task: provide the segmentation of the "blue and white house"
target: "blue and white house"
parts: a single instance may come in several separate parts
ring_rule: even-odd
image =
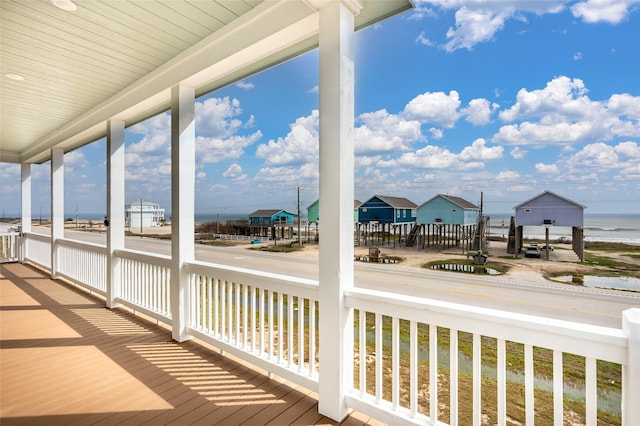
[[[361,204],[358,208],[358,221],[361,223],[368,223],[373,222],[387,224],[402,224],[415,222],[416,218],[416,204],[405,198],[388,196],[376,195]]]
[[[411,245],[417,244],[420,248],[435,246],[439,248],[446,248],[459,245],[464,250],[471,249],[470,243],[474,238],[478,220],[480,216],[480,207],[460,197],[443,194],[438,194],[420,205],[417,209],[417,229],[411,235],[408,242]]]
[[[442,194],[438,194],[420,205],[417,209],[417,224],[442,224],[465,225],[475,225],[480,212],[480,207],[460,197]]]

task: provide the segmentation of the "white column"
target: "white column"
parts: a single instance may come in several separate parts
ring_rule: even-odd
[[[622,372],[623,387],[622,390],[622,424],[627,425],[640,425],[640,308],[633,308],[623,311],[622,326],[623,331],[628,338],[627,363],[623,365]]]
[[[29,233],[32,229],[32,196],[31,163],[21,163],[21,231],[24,233]],[[28,258],[27,247],[27,243],[26,238],[21,239],[20,260],[22,263],[27,256]]]
[[[353,385],[353,314],[344,304],[344,292],[353,288],[354,278],[353,204],[354,200],[354,15],[361,8],[357,1],[336,1],[327,3],[320,11],[319,58],[320,73],[319,78],[320,139],[319,143],[320,187],[319,216],[322,220],[319,259],[319,303],[320,309],[319,332],[320,377],[319,382],[319,412],[337,421],[343,419],[349,412],[345,403],[345,394]]]
[[[171,127],[171,157],[172,179],[171,187],[172,195],[171,207],[172,229],[172,253],[171,286],[172,338],[180,343],[188,338],[186,330],[189,309],[188,284],[188,275],[185,270],[183,263],[194,260],[194,216],[195,194],[195,92],[193,88],[176,86],[172,88]]]
[[[32,218],[32,196],[31,163],[21,163],[21,224],[22,232],[31,232]]]
[[[107,287],[106,304],[108,308],[114,308],[118,306],[116,299],[120,294],[121,275],[120,270],[120,260],[115,254],[116,250],[125,248],[125,144],[125,129],[124,122],[111,120],[107,124],[107,219],[109,223],[107,230]]]
[[[57,240],[64,238],[64,151],[61,149],[52,149],[51,152],[51,277],[56,279],[59,270]]]

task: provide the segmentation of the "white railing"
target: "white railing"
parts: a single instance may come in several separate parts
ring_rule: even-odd
[[[20,234],[16,232],[2,232],[0,235],[0,263],[9,262],[14,262],[18,261],[20,257],[21,247]]]
[[[354,374],[357,383],[347,398],[349,407],[391,424],[506,424],[506,419],[519,417],[507,403],[507,388],[523,395],[524,417],[518,420],[529,425],[548,413],[548,422],[562,426],[564,414],[571,411],[566,401],[574,400],[584,408],[586,425],[597,424],[599,408],[619,418],[622,410],[622,397],[620,389],[609,393],[599,390],[597,365],[621,371],[628,362],[640,363],[640,359],[627,360],[628,338],[621,330],[587,325],[455,304],[358,289],[346,293],[346,304],[356,312],[356,351]],[[581,384],[570,383],[562,374],[573,369],[585,377]],[[629,377],[616,378],[618,384]],[[545,366],[551,377],[544,377]],[[540,401],[546,399],[546,408]]]
[[[51,237],[47,235],[32,233],[27,233],[23,234],[24,240],[24,252],[23,254],[24,260],[32,263],[46,269],[51,269]]]
[[[120,292],[116,297],[115,301],[152,317],[159,321],[170,323],[171,318],[170,299],[170,282],[171,258],[167,256],[146,253],[130,250],[116,250],[116,255],[119,259],[121,272],[120,279]]]
[[[69,280],[78,285],[102,295],[106,295],[106,283],[107,251],[105,247],[100,245],[65,239],[57,241],[58,259],[58,275]]]
[[[640,309],[632,310],[632,329],[613,329],[362,289],[353,289],[345,293],[345,306],[354,313],[354,385],[345,392],[348,407],[390,424],[506,424],[508,418],[528,424],[544,422],[562,425],[565,417],[577,417],[594,426],[603,414],[629,425],[640,418]],[[319,282],[241,268],[190,261],[183,265],[189,277],[185,310],[187,333],[260,368],[317,392],[320,375],[318,354]],[[130,250],[115,250],[120,272],[120,287],[115,301],[171,325],[172,318],[170,298],[171,259],[167,256],[147,254]],[[65,240],[57,244],[62,274],[87,285],[105,280],[106,273],[98,267],[76,268],[83,261],[99,265],[106,257],[106,250],[100,246]],[[47,236],[28,234],[28,259],[42,265],[49,257]],[[512,395],[520,395],[521,400],[513,401]],[[332,306],[322,311],[331,314]]]
[[[302,279],[232,267],[194,262],[185,265],[190,275],[190,290],[191,299],[188,323],[189,333],[270,372],[317,391],[318,385],[317,339],[318,297],[318,285],[316,281]]]

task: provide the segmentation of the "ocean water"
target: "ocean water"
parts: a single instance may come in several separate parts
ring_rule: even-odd
[[[640,244],[640,214],[636,215],[596,214],[588,215],[584,216],[584,233],[586,241],[618,242],[636,244]],[[490,236],[507,237],[511,215],[501,214],[489,214],[491,221]],[[572,239],[571,227],[550,227],[550,239],[555,240],[562,237]],[[544,239],[545,235],[544,227],[524,227],[524,238]],[[248,214],[227,214],[217,215],[222,224],[228,220],[248,219]],[[196,214],[195,219],[196,224],[216,221],[216,215],[204,214]],[[101,222],[105,216],[101,214],[79,214],[79,220],[92,220]],[[67,214],[65,218],[75,218],[75,213]],[[15,217],[9,215],[6,217]]]
[[[640,215],[614,215],[596,214],[596,215],[584,215],[584,231],[585,241],[618,242],[625,243],[640,244]],[[493,236],[502,236],[507,237],[511,216],[503,215],[490,215],[491,220],[490,233]],[[570,227],[558,227],[550,227],[550,239],[553,240],[563,237],[571,239],[572,235]],[[523,232],[525,238],[532,238],[543,239],[545,236],[545,230],[543,226],[538,227],[524,227]]]

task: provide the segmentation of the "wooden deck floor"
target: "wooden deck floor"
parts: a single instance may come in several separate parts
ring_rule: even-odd
[[[107,310],[102,299],[67,284],[49,279],[47,275],[29,266],[14,263],[0,265],[0,421],[1,425],[167,425],[329,425],[335,422],[318,414],[316,397],[307,390],[278,379],[269,379],[264,373],[217,353],[194,341],[179,343],[173,342],[169,331],[123,309]],[[343,420],[344,425],[378,425],[382,423],[355,413]]]

